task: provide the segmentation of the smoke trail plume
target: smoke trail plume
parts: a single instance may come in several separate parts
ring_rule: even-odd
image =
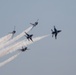
[[[17,50],[21,48],[23,47],[21,46],[26,46],[31,44],[44,38],[48,36],[49,35],[47,35],[43,36],[34,38],[33,39],[34,42],[30,41],[27,40],[27,41],[24,40],[20,42],[15,44],[16,45],[11,46],[6,49],[2,50],[2,52],[0,52],[0,57],[1,57],[7,54]]]
[[[44,38],[48,36],[49,35],[47,35],[43,36],[34,38],[33,39],[34,42],[30,41],[26,41],[26,43],[24,40],[20,42],[16,44],[15,46],[18,44],[18,45],[21,44],[20,46],[21,47],[17,49],[20,49],[22,46],[26,46],[31,44]],[[17,53],[17,54],[13,56],[1,63],[0,62],[0,67],[1,67],[14,60],[21,52]],[[16,49],[11,51],[10,52],[11,48],[9,51],[8,49],[6,53],[5,51],[5,54],[11,52],[18,50]],[[16,47],[15,47],[15,48],[16,48]]]
[[[50,35],[44,35],[44,36],[33,38],[33,42],[31,41],[25,41],[27,42],[23,41],[23,45],[25,45],[26,46],[31,44],[44,38]]]
[[[12,35],[13,34],[9,34],[1,38],[0,39],[0,45],[5,43],[6,42],[11,39]]]
[[[10,50],[8,51],[7,49],[7,55],[8,53],[12,53],[12,52],[22,48],[22,46],[27,46],[31,44],[44,38],[50,35],[44,35],[44,36],[33,38],[33,42],[31,41],[27,41],[29,40],[25,41],[25,40],[20,43],[21,44],[17,46],[19,47],[14,48],[16,49]]]
[[[23,42],[24,41],[26,40],[22,40],[22,41],[16,43],[3,49],[0,51],[0,57],[1,57],[7,54],[9,51],[18,49],[19,47]]]
[[[0,67],[1,67],[5,65],[15,59],[20,53],[20,52],[15,55],[11,57],[3,62],[0,63]]]
[[[23,32],[29,32],[32,28],[32,26],[30,27],[22,32],[22,33],[18,35],[11,40],[7,42],[4,44],[0,45],[0,49],[14,42],[18,40],[23,36],[26,34]]]

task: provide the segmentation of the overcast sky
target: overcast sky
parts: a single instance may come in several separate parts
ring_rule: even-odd
[[[6,35],[13,30],[14,26],[16,26],[16,30],[17,32],[15,36],[22,32],[25,28],[26,29],[31,26],[30,23],[30,22],[34,23],[38,18],[39,20],[39,24],[33,30],[29,32],[30,34],[33,33],[34,35],[34,37],[40,36],[48,34],[50,34],[50,36],[46,38],[42,39],[42,40],[28,46],[31,50],[25,52],[20,54],[16,59],[4,66],[0,68],[0,75],[76,75],[76,0],[0,0],[0,37],[2,37]],[[56,38],[52,38],[51,31],[51,30],[55,24],[56,28],[62,30],[62,32],[58,34],[57,40],[54,39]],[[10,56],[9,55],[6,56],[2,58],[6,58],[5,59]],[[1,60],[3,59],[1,58],[0,58]],[[10,55],[12,55],[11,53]]]

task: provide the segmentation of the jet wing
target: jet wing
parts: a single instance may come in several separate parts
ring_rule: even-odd
[[[57,30],[55,26],[54,27],[54,31],[57,32]]]
[[[55,39],[57,39],[57,33],[55,33]]]
[[[25,32],[25,33],[28,37],[30,35]]]
[[[32,38],[29,39],[33,42]]]
[[[58,30],[58,33],[62,31],[60,30]]]

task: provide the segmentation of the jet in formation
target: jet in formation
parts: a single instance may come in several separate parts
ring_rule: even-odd
[[[35,23],[31,23],[29,24],[33,25],[34,28],[37,24],[38,25],[39,18]]]
[[[24,36],[30,41],[31,40],[33,42],[32,38],[33,34],[31,34],[31,35],[25,32],[26,35]]]
[[[26,47],[23,48],[22,46],[22,49],[19,49],[23,52],[27,50],[30,50]]]
[[[13,38],[15,33],[16,33],[15,27],[14,25],[14,30],[11,32],[10,33],[12,34],[12,38]]]
[[[55,34],[55,39],[57,39],[57,36],[59,32],[60,34],[61,30],[57,30],[55,26],[54,27],[54,32],[51,28],[52,34],[52,38]]]

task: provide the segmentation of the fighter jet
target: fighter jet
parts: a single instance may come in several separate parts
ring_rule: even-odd
[[[22,46],[22,49],[19,49],[23,52],[27,50],[29,50],[26,46],[24,49]]]
[[[39,18],[35,23],[29,23],[34,26],[32,27],[34,27],[39,24],[38,23]]]
[[[31,40],[33,42],[32,38],[33,34],[30,35],[25,32],[26,35],[24,36],[30,41]]]
[[[57,30],[55,26],[54,27],[54,32],[51,28],[52,34],[52,38],[55,34],[55,39],[57,39],[57,35],[60,31],[61,33],[61,30]]]
[[[16,33],[15,27],[14,25],[14,30],[11,32],[10,33],[12,34],[12,38],[13,38],[15,33]]]

